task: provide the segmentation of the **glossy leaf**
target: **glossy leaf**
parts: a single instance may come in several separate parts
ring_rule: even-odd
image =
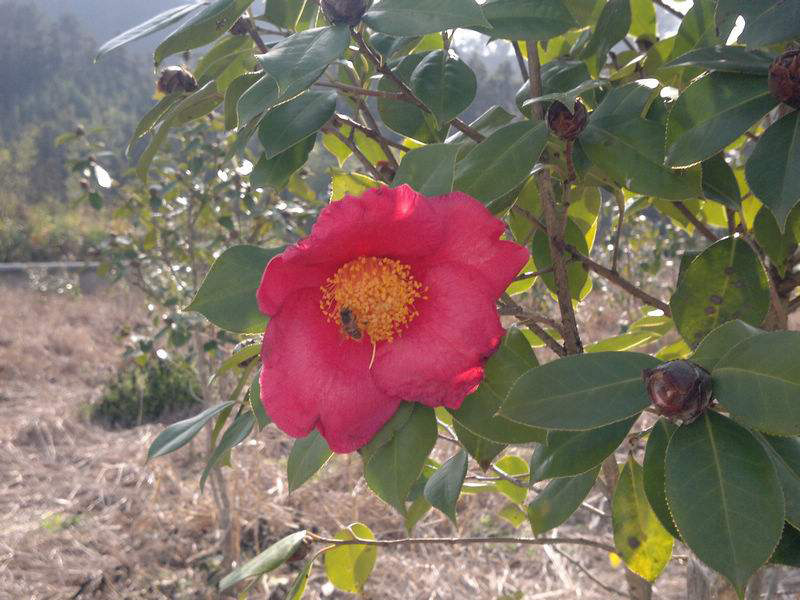
[[[202,493],[208,476],[213,468],[217,466],[228,454],[232,448],[243,442],[250,434],[255,423],[255,418],[252,412],[247,411],[239,414],[234,421],[223,434],[217,445],[212,452],[208,460],[200,479],[200,488]]]
[[[491,27],[477,29],[493,38],[500,38],[512,40],[546,40],[557,36],[578,25],[561,0],[489,0],[482,5],[483,12]]]
[[[762,206],[756,215],[752,230],[757,242],[762,248],[781,278],[785,277],[786,272],[790,265],[789,259],[797,246],[797,240],[791,225],[782,232],[779,228],[777,221],[768,207]],[[800,208],[791,213],[800,224]],[[792,216],[788,219],[792,221]]]
[[[608,0],[604,5],[591,36],[580,54],[580,58],[596,57],[598,68],[605,64],[608,51],[618,42],[625,37],[631,25],[631,7],[630,0]]]
[[[680,427],[673,435],[669,443],[666,459],[666,487],[669,506],[682,539],[703,562],[729,579],[741,594],[748,579],[768,559],[779,542],[784,522],[784,505],[783,494],[774,468],[767,453],[749,431],[713,411],[708,411],[691,424]]]
[[[770,563],[784,565],[797,568],[800,567],[800,531],[788,523],[785,523],[781,539],[778,546],[770,559]]]
[[[549,133],[545,123],[534,124],[528,121],[523,121],[504,126],[493,133],[468,153],[456,166],[455,188],[468,194],[487,204],[513,189],[526,179],[545,146]]]
[[[431,505],[443,512],[455,525],[456,521],[456,504],[458,500],[467,470],[467,452],[461,450],[439,467],[427,481],[424,488],[424,496]]]
[[[760,325],[767,313],[770,301],[768,285],[765,272],[753,250],[743,239],[732,237],[727,237],[711,245],[692,261],[679,279],[677,288],[670,301],[670,305],[677,328],[686,342],[694,347],[711,331],[726,321],[740,319],[754,326]]]
[[[645,493],[642,467],[631,457],[623,469],[614,492],[612,504],[612,519],[615,548],[630,570],[651,583],[657,578],[669,562],[672,552],[673,538],[663,527],[648,502]]]
[[[97,51],[95,61],[111,51],[159,31],[180,20],[190,13],[202,6],[203,2],[191,2],[176,6],[164,11],[142,23],[132,28],[127,30],[104,43]]]
[[[269,159],[263,154],[254,167],[250,177],[253,187],[262,187],[271,188],[277,191],[283,190],[289,182],[291,176],[305,164],[316,142],[316,135],[312,134],[281,153]]]
[[[139,122],[130,140],[125,153],[129,155],[134,145],[157,125],[173,106],[186,96],[186,94],[178,93],[173,93],[164,96]]]
[[[667,150],[666,163],[674,167],[685,167],[709,158],[735,140],[779,103],[769,92],[765,75],[714,72],[694,81],[681,95],[669,114],[666,145]]]
[[[324,555],[325,570],[329,579],[336,587],[345,591],[359,594],[363,593],[363,587],[374,567],[377,556],[377,547],[373,545],[340,545],[326,551]],[[374,540],[375,538],[371,530],[365,525],[361,523],[355,523],[336,533],[334,537],[341,540]]]
[[[751,52],[742,47],[721,45],[695,49],[669,62],[665,67],[696,67],[708,70],[759,75],[766,75],[772,60],[768,55],[758,52]]]
[[[396,36],[416,36],[439,32],[443,30],[464,27],[489,25],[484,16],[479,5],[473,0],[381,0],[370,8],[363,17],[363,21],[373,30]]]
[[[535,482],[553,478],[579,475],[599,465],[616,450],[625,439],[637,417],[637,416],[597,428],[584,431],[549,431],[546,444],[536,447],[531,458],[531,480]]]
[[[747,338],[735,346],[718,361],[712,372],[715,395],[736,420],[750,427],[773,434],[796,435],[800,432],[800,344],[800,332],[776,331]]]
[[[570,295],[573,300],[582,300],[592,288],[586,284],[589,280],[589,273],[579,261],[573,261],[566,266]],[[537,271],[544,271],[552,268],[552,262],[549,239],[547,234],[537,229],[531,243],[531,255]],[[589,256],[589,248],[583,233],[573,220],[568,218],[565,228],[565,235],[564,240],[584,255]],[[542,281],[553,294],[558,293],[553,273],[546,273],[541,276]]]
[[[410,77],[411,87],[415,94],[431,111],[440,123],[447,123],[469,107],[475,96],[477,89],[477,82],[474,72],[456,55],[442,49],[427,54],[415,68]]]
[[[336,169],[330,169],[331,177],[331,201],[335,201],[340,200],[347,195],[357,196],[362,194],[365,190],[380,187],[382,183],[375,180],[368,176],[354,172],[347,172]]]
[[[665,419],[661,418],[654,425],[650,432],[646,447],[643,468],[643,484],[648,503],[664,528],[676,539],[680,539],[680,537],[669,510],[666,494],[665,458],[669,441],[676,428],[673,424]]]
[[[461,425],[459,421],[453,421],[453,428],[457,438],[464,448],[483,470],[487,470],[493,461],[506,447],[504,444],[496,443],[473,433]]]
[[[800,527],[800,440],[796,437],[783,437],[764,435],[759,437],[763,441],[777,472],[784,494],[786,512],[785,516],[786,520],[796,527]]]
[[[545,430],[524,426],[496,414],[513,383],[524,373],[538,364],[530,345],[521,330],[513,328],[508,330],[496,352],[490,357],[486,365],[484,378],[478,389],[466,398],[458,410],[449,410],[456,422],[482,438],[499,443],[526,443],[534,441],[543,442],[546,434]]]
[[[523,505],[527,496],[527,484],[529,473],[529,466],[527,461],[520,457],[515,455],[505,455],[494,464],[501,472],[520,481],[524,485],[518,485],[514,482],[503,479],[495,482],[496,489],[514,503],[520,506]]]
[[[149,460],[172,452],[187,444],[208,422],[220,413],[234,404],[231,400],[211,407],[192,417],[170,425],[160,433],[149,447],[147,458]]]
[[[206,116],[222,103],[224,96],[216,89],[216,85],[213,81],[208,83],[193,93],[181,99],[181,101],[174,105],[164,117],[165,121],[169,120],[172,126],[178,126],[199,118]]]
[[[732,169],[725,160],[721,152],[702,162],[702,189],[704,197],[720,203],[733,210],[738,210],[741,205],[741,195],[735,175]]]
[[[160,64],[165,58],[173,54],[200,47],[212,42],[226,32],[252,2],[252,0],[216,0],[207,6],[159,44],[154,53],[154,60],[156,65]]]
[[[657,33],[656,26],[656,13],[654,3],[650,0],[631,0],[631,25],[628,33],[636,38],[643,36],[650,36],[655,37]]]
[[[701,341],[692,355],[691,360],[700,365],[710,372],[714,369],[719,360],[729,352],[734,346],[747,339],[765,332],[740,320],[733,320],[724,323],[706,335]]]
[[[552,480],[547,485],[534,499],[527,507],[528,517],[533,533],[537,535],[544,533],[564,523],[579,507],[591,490],[597,478],[600,468],[597,467],[584,473],[569,477],[564,477]]]
[[[293,582],[286,595],[285,600],[301,600],[305,591],[311,568],[312,568],[315,557],[307,561],[302,570],[298,573]]]
[[[774,0],[763,10],[759,10],[757,14],[747,20],[745,29],[740,37],[741,41],[752,47],[768,45],[798,37],[800,33],[800,3],[794,1]]]
[[[799,111],[794,111],[784,116],[768,128],[761,136],[745,166],[746,177],[751,190],[763,204],[769,207],[776,219],[781,230],[785,229],[788,216],[794,206],[800,202],[800,125]]]
[[[262,430],[272,422],[271,418],[266,413],[260,397],[260,369],[253,379],[247,395],[249,405],[252,412],[256,419],[256,423],[260,432]]]
[[[278,43],[266,54],[259,55],[258,59],[265,75],[243,94],[238,103],[239,124],[248,122],[262,112],[283,101],[290,99],[306,89],[319,78],[329,64],[343,55],[349,44],[350,38],[349,29],[342,25],[307,30],[293,35]]]
[[[240,566],[219,581],[219,590],[223,591],[246,579],[262,575],[275,569],[283,564],[296,553],[302,544],[306,534],[306,530],[301,530],[283,538],[262,552],[254,558]]]
[[[229,130],[237,128],[239,124],[237,109],[238,102],[244,92],[257,82],[263,75],[259,72],[242,74],[231,82],[225,90],[224,105],[224,117],[225,129]]]
[[[514,421],[548,429],[571,430],[587,430],[617,422],[637,414],[651,403],[641,378],[642,370],[660,364],[659,360],[644,354],[625,352],[601,352],[562,358],[530,370],[519,378],[511,388],[500,410],[500,414]]]
[[[263,333],[268,318],[260,312],[256,300],[256,294],[264,269],[271,258],[282,252],[284,248],[263,249],[255,246],[242,245],[229,248],[215,261],[190,305],[184,309],[201,313],[214,324],[223,329],[239,333]]]
[[[404,155],[393,181],[393,187],[403,184],[408,184],[418,192],[424,195],[433,196],[446,194],[452,192],[456,157],[459,150],[458,146],[447,144],[430,144],[410,151]]]
[[[332,453],[327,443],[316,429],[307,436],[296,440],[289,455],[287,466],[287,476],[289,493],[295,491],[314,475],[330,460]]]
[[[310,90],[293,99],[279,105],[270,110],[261,121],[258,132],[267,159],[273,158],[318,131],[334,114],[336,107],[336,93],[332,91]]]
[[[396,430],[390,440],[370,454],[364,466],[364,476],[369,487],[383,500],[402,514],[406,513],[405,501],[412,487],[417,480],[427,457],[436,442],[437,428],[433,410],[422,405],[415,404],[409,417],[400,428]]]

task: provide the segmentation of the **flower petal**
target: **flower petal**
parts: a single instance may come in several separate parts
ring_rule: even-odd
[[[281,430],[295,437],[304,437],[316,426],[334,452],[351,452],[368,442],[394,413],[400,402],[400,398],[387,395],[374,384],[369,369],[373,347],[366,341],[356,342],[345,337],[335,324],[326,321],[319,308],[320,292],[315,287],[297,291],[287,298],[282,308],[268,324],[262,347],[261,398],[267,413]]]
[[[511,281],[525,265],[529,257],[529,252],[524,246],[499,239],[505,230],[505,224],[490,213],[486,207],[472,197],[460,192],[454,192],[449,194],[429,199],[445,226],[442,243],[434,254],[424,259],[426,264],[435,264],[445,262],[455,262],[477,269],[486,280],[492,293],[497,297],[501,295]]]
[[[376,256],[393,258],[406,262],[431,254],[442,244],[443,215],[435,210],[429,199],[416,193],[407,185],[395,189],[383,188],[369,190],[359,197],[348,196],[325,207],[312,230],[311,235],[272,259],[265,270],[257,295],[260,311],[272,316],[278,311],[289,294],[302,287],[318,287],[343,264],[360,256]]]
[[[485,278],[477,269],[452,263],[433,265],[422,274],[422,282],[428,286],[427,300],[418,300],[415,305],[420,314],[409,324],[408,329],[392,342],[380,342],[372,369],[374,378],[379,387],[389,395],[431,406],[459,407],[464,397],[473,391],[483,378],[483,363],[496,349],[504,333],[495,305],[495,295],[489,291]]]

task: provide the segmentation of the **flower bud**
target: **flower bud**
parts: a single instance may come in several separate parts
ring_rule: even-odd
[[[249,34],[249,25],[248,20],[244,17],[239,17],[230,28],[229,31],[232,35],[239,35],[241,36]]]
[[[157,83],[157,90],[162,93],[166,94],[170,94],[177,91],[192,92],[198,89],[198,85],[196,80],[192,74],[186,68],[177,66],[170,66],[162,70]]]
[[[692,362],[685,360],[673,360],[660,365],[652,369],[643,370],[643,377],[649,395],[654,407],[659,414],[673,420],[679,420],[685,423],[690,423],[708,409],[712,400],[712,384],[710,375],[704,368]]]
[[[554,101],[549,108],[547,114],[547,122],[550,129],[560,138],[564,140],[575,140],[585,127],[587,122],[587,112],[585,107],[580,100],[576,100],[572,113],[562,102]]]
[[[774,60],[769,70],[768,87],[771,94],[779,100],[796,109],[800,109],[800,49],[792,49],[785,52]]]
[[[77,125],[74,133],[76,137],[80,137],[84,135],[85,135],[85,130],[83,126],[79,124],[80,125]]]
[[[367,8],[367,4],[366,0],[322,0],[321,5],[323,11],[326,17],[331,24],[346,24],[352,26],[357,25],[360,21]]]

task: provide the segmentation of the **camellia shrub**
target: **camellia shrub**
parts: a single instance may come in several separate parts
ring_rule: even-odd
[[[514,543],[579,543],[615,552],[625,562],[629,596],[647,599],[677,540],[743,596],[751,578],[765,563],[800,565],[800,334],[788,330],[800,286],[800,112],[800,3],[794,0],[697,0],[685,14],[658,0],[321,0],[219,0],[180,5],[105,43],[100,54],[185,19],[155,50],[155,64],[192,49],[207,48],[194,66],[166,67],[157,81],[162,97],[136,128],[133,142],[151,135],[135,169],[143,181],[169,132],[210,114],[221,114],[232,141],[229,157],[259,148],[249,188],[277,192],[297,183],[311,150],[323,148],[336,158],[328,201],[310,231],[288,248],[234,244],[217,258],[188,309],[246,341],[221,367],[241,382],[231,398],[161,432],[148,451],[150,459],[177,450],[213,420],[214,443],[204,477],[236,446],[271,423],[296,440],[288,458],[289,489],[298,489],[336,453],[358,452],[368,488],[404,518],[408,530],[433,507],[454,521],[470,469],[492,470],[499,478],[492,490],[507,495],[537,537],[513,538]],[[303,530],[293,533],[220,579],[220,590],[249,582],[299,556],[309,556],[287,597],[300,598],[316,560],[322,557],[330,580],[343,590],[361,592],[381,545],[418,542],[413,538],[376,541],[367,524],[357,523],[329,537]],[[675,223],[688,235],[668,298],[644,285],[645,275],[623,276],[629,218]],[[506,45],[523,82],[516,97],[469,122],[462,118],[481,84],[457,51],[463,32],[477,32]],[[623,333],[587,344],[586,320],[575,316],[593,303],[592,286],[617,289],[642,306],[645,316],[626,325]],[[612,506],[613,541],[546,537],[578,508],[599,478]],[[430,457],[438,437],[448,438],[453,455],[442,464]],[[640,439],[647,445],[620,466],[614,452]],[[601,222],[608,240],[596,240],[602,209],[615,217]]]

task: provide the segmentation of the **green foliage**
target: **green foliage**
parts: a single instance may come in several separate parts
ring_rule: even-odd
[[[92,420],[113,428],[129,428],[146,423],[150,423],[183,415],[199,406],[200,386],[196,374],[188,364],[178,361],[152,358],[143,365],[133,362],[127,363],[106,386],[101,398],[89,408]]]

